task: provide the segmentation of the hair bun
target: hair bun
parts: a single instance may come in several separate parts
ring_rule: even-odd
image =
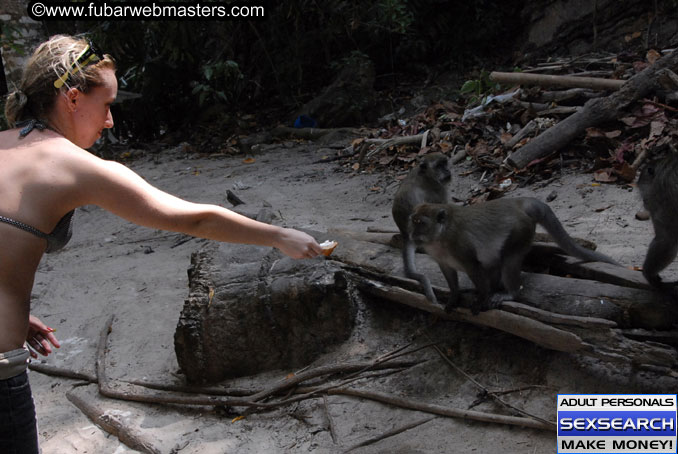
[[[27,95],[20,89],[18,89],[13,92],[13,94],[19,104],[24,104],[27,100]]]

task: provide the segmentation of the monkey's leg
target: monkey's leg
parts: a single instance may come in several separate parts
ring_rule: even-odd
[[[655,227],[656,235],[649,245],[645,260],[643,266],[643,274],[648,282],[654,287],[666,290],[673,286],[671,284],[663,283],[658,273],[668,266],[674,259],[678,251],[678,236],[673,232],[666,232]]]
[[[522,265],[525,255],[526,254],[517,252],[512,254],[507,255],[504,259],[501,270],[501,278],[505,289],[512,299],[516,299],[520,291],[521,276],[520,276]]]
[[[440,264],[439,265],[441,270],[447,282],[450,291],[450,295],[445,308],[446,312],[451,312],[453,308],[458,307],[459,305],[459,292],[458,275],[457,271],[453,268]]]
[[[492,266],[489,270],[484,268],[478,263],[468,274],[476,289],[477,293],[477,298],[474,302],[471,308],[473,314],[476,315],[482,311],[488,310],[490,307],[489,303],[491,294],[492,293],[491,288],[492,284],[491,279],[492,275],[498,272]]]
[[[416,271],[415,258],[416,245],[410,240],[405,238],[405,243],[402,251],[404,266],[404,271],[406,276],[412,279],[416,279],[421,285],[428,300],[434,304],[439,304],[433,290],[430,281],[427,276]]]

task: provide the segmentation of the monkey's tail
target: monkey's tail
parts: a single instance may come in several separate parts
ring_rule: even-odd
[[[586,261],[596,261],[610,263],[616,265],[620,264],[606,255],[587,249],[576,243],[566,231],[556,216],[547,204],[536,199],[531,199],[536,203],[530,203],[526,211],[536,222],[542,225],[559,246],[568,254]]]

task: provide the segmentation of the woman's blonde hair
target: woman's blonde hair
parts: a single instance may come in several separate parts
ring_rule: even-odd
[[[60,91],[76,87],[85,94],[92,88],[102,84],[100,70],[106,68],[115,69],[115,64],[111,56],[106,54],[101,60],[93,64],[83,66],[77,61],[79,56],[89,44],[86,39],[62,35],[56,35],[40,45],[26,63],[18,89],[10,93],[7,97],[5,105],[5,116],[11,128],[19,121],[30,119],[38,119],[45,120],[52,109],[57,96]],[[69,74],[62,88],[56,88],[54,82],[65,74]]]

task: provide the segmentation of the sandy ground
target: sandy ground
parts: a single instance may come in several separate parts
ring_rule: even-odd
[[[51,365],[93,373],[99,332],[108,316],[114,313],[116,320],[110,339],[109,374],[112,378],[181,383],[174,351],[173,334],[187,291],[187,270],[191,254],[207,242],[196,238],[182,243],[183,236],[135,226],[94,206],[78,210],[73,240],[64,251],[44,257],[36,279],[31,310],[56,330],[63,346],[47,360]],[[330,152],[319,145],[290,143],[264,146],[253,164],[244,164],[241,157],[198,157],[177,149],[139,156],[128,165],[159,188],[189,200],[227,205],[225,192],[237,185],[246,210],[255,214],[265,202],[282,215],[281,224],[324,231],[331,227],[362,231],[369,227],[396,228],[390,216],[390,202],[397,185],[392,176],[349,173],[337,163],[312,163]],[[147,405],[104,399],[91,386],[78,388],[77,393],[120,417],[153,442],[160,452],[181,454],[292,452],[340,452],[371,437],[430,416],[344,396],[330,396],[328,407],[337,431],[337,443],[331,439],[322,401],[317,399],[233,422],[212,408]],[[501,333],[450,323],[439,323],[430,329],[429,336],[443,342],[473,377],[488,385],[502,387],[537,384],[549,387],[513,394],[513,402],[539,415],[553,419],[557,392],[617,392],[638,386],[637,376],[573,356],[546,351]],[[590,176],[565,171],[561,178],[542,188],[537,185],[516,191],[514,195],[532,195],[543,199],[554,190],[559,196],[550,204],[572,234],[593,240],[601,251],[627,265],[640,265],[651,236],[651,224],[633,218],[641,204],[636,190],[613,185],[594,186]],[[555,435],[549,432],[438,417],[418,427],[353,452],[427,453],[470,452],[541,453],[555,451]],[[77,381],[30,373],[37,410],[43,454],[80,453],[136,453],[96,426],[64,397]],[[476,399],[473,385],[447,368],[431,351],[424,356],[430,360],[397,378],[381,378],[369,386],[430,403],[466,408]],[[428,319],[414,312],[374,306],[361,327],[360,341],[344,348],[343,355],[356,360],[372,358],[405,343]],[[478,182],[479,172],[463,177],[457,176],[470,164],[463,164],[453,171],[452,195],[465,200]],[[282,379],[289,371],[275,371],[259,377],[263,382]],[[491,403],[483,403],[474,410],[502,412]],[[675,276],[675,263],[668,272]]]

